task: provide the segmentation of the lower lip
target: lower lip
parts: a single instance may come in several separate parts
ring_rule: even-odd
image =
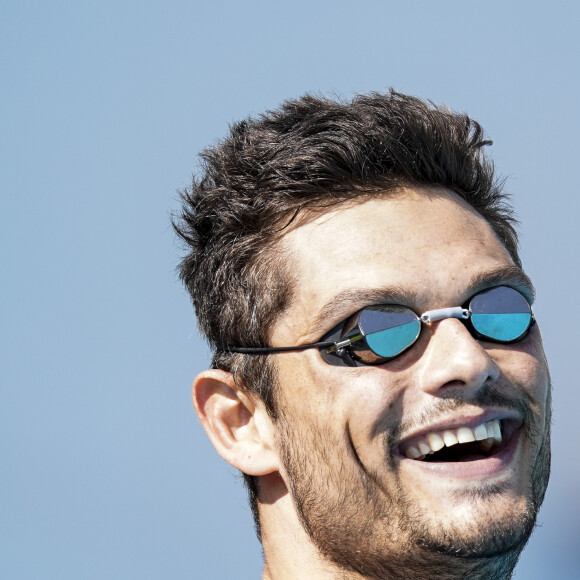
[[[414,460],[399,456],[402,465],[414,465],[423,470],[435,476],[439,475],[455,479],[469,479],[485,477],[499,474],[506,470],[510,465],[514,457],[520,438],[521,430],[517,430],[510,438],[502,449],[492,456],[471,461],[457,462],[431,462]]]

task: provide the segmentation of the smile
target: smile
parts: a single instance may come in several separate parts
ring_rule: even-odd
[[[400,444],[397,453],[406,458],[422,462],[441,463],[467,462],[481,460],[494,456],[504,450],[519,426],[512,420],[495,418],[475,425],[466,425],[450,428],[435,430],[414,437]]]

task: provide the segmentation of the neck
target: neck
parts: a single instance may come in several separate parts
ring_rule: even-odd
[[[292,499],[284,483],[279,475],[275,473],[260,477],[260,501],[259,506],[260,522],[264,555],[264,567],[263,580],[335,580],[342,577],[338,569],[323,558],[305,531],[296,512]]]

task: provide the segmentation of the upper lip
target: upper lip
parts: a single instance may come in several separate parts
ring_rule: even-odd
[[[468,427],[472,429],[481,424],[497,419],[501,421],[509,421],[514,424],[520,425],[522,421],[522,417],[512,411],[501,410],[487,410],[483,413],[473,414],[454,415],[449,417],[442,417],[436,421],[420,427],[404,434],[395,442],[392,448],[397,451],[400,446],[418,438],[426,436],[431,433],[447,430],[457,429],[461,427]]]

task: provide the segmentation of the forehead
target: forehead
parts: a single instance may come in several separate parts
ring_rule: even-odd
[[[508,252],[498,240],[488,224],[477,212],[452,192],[437,190],[422,192],[407,189],[393,196],[368,200],[353,204],[344,204],[289,232],[280,242],[292,262],[295,282],[292,305],[282,317],[273,335],[279,334],[282,340],[305,338],[309,333],[319,331],[311,326],[323,307],[345,293],[360,290],[362,300],[367,291],[387,287],[397,288],[403,294],[416,296],[417,303],[411,306],[425,310],[444,305],[463,303],[467,283],[475,277],[513,264]],[[366,305],[353,303],[346,307],[353,311]],[[336,312],[337,316],[348,316],[351,312]]]

